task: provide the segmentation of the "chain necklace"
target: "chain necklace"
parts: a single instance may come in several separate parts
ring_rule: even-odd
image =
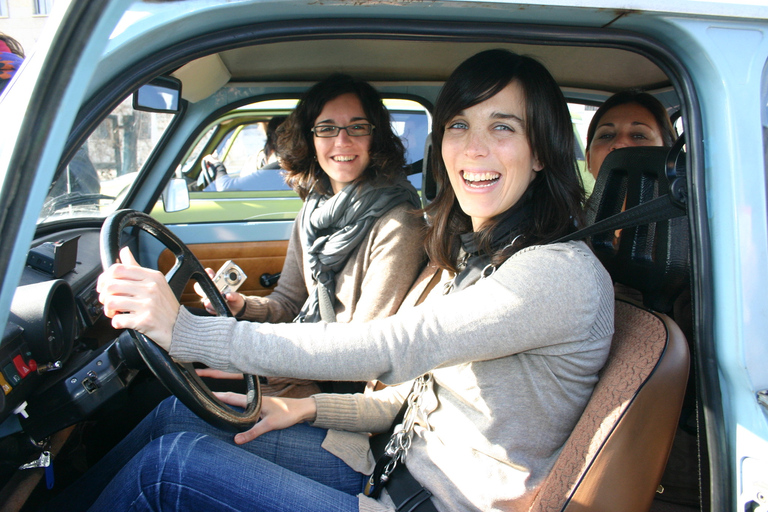
[[[381,490],[389,480],[391,474],[400,463],[405,464],[408,451],[411,447],[414,433],[414,429],[418,413],[422,408],[425,395],[433,383],[433,377],[431,372],[427,372],[414,380],[413,387],[406,400],[406,409],[401,423],[395,426],[392,434],[386,445],[383,456],[377,462],[377,466],[367,483],[363,493],[368,496],[377,497]],[[456,278],[465,270],[471,254],[465,252],[460,258],[457,264],[459,271],[448,281],[444,284],[443,293],[445,295],[454,291]],[[480,272],[479,281],[492,276],[496,270],[496,266],[490,262]],[[504,251],[513,244],[523,235],[518,235],[500,250]],[[426,428],[430,429],[426,413],[424,418]]]
[[[389,480],[389,476],[400,461],[405,465],[407,453],[412,444],[415,423],[418,411],[421,407],[426,392],[429,388],[432,381],[432,373],[427,373],[415,379],[413,388],[407,399],[408,405],[402,423],[396,426],[394,431],[385,449],[385,454],[391,458],[384,468],[380,481],[384,485]]]

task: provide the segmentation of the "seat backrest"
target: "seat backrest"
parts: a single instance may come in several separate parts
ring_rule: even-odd
[[[670,312],[674,300],[688,284],[689,274],[689,239],[688,220],[685,215],[667,220],[624,229],[616,240],[612,230],[591,237],[591,243],[594,251],[615,281],[641,292],[644,304],[649,308],[666,313]],[[646,203],[670,193],[669,161],[674,160],[675,171],[684,165],[682,159],[669,158],[671,153],[680,153],[679,148],[649,147],[631,147],[614,150],[607,155],[600,169],[593,192],[587,204],[587,226],[638,205]]]
[[[669,317],[651,312],[632,303],[616,300],[615,332],[608,360],[600,375],[600,379],[585,410],[531,507],[529,512],[616,512],[645,512],[649,510],[668,458],[680,413],[688,375],[689,357],[687,343],[679,328]]]
[[[683,216],[622,230],[616,242],[614,230],[591,237],[593,249],[618,286],[641,298],[644,304],[616,298],[615,331],[609,356],[587,406],[530,508],[530,512],[604,512],[620,510],[624,512],[648,512],[670,453],[685,393],[690,364],[688,345],[679,327],[668,317],[651,309],[669,310],[687,282],[689,270],[687,218]],[[670,177],[675,178],[679,158],[666,148],[637,147],[616,150],[606,157],[588,204],[588,226],[638,205],[648,203],[670,192]],[[671,170],[669,161],[676,162]]]

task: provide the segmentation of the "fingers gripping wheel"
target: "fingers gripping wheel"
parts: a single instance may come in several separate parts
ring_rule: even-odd
[[[187,407],[207,422],[222,429],[235,432],[247,430],[259,420],[261,397],[258,380],[252,375],[245,375],[247,390],[247,406],[244,412],[236,411],[216,398],[198,376],[191,365],[176,363],[167,352],[143,334],[133,331],[133,338],[137,349],[150,369],[167,388]],[[134,210],[120,210],[107,217],[102,228],[100,238],[102,264],[105,269],[118,260],[122,233],[126,228],[135,227],[146,232],[159,241],[175,255],[177,262],[165,277],[178,299],[190,279],[195,278],[210,299],[216,312],[222,316],[231,316],[228,306],[196,257],[170,230],[148,215]]]

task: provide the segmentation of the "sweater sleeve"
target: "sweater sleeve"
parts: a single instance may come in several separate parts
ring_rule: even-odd
[[[308,294],[302,267],[303,254],[299,237],[298,220],[295,220],[293,225],[285,260],[278,283],[274,290],[267,297],[251,296],[245,297],[246,301],[245,311],[241,318],[245,320],[274,323],[291,322],[296,316],[307,298]],[[300,212],[297,219],[301,216]]]
[[[374,392],[351,394],[341,394],[337,393],[313,395],[317,406],[317,415],[313,425],[322,428],[347,431],[376,433],[386,431],[391,425],[401,406],[413,385],[410,381],[397,386],[390,386]]]
[[[613,292],[610,277],[591,251],[581,242],[531,247],[512,256],[491,276],[461,291],[444,296],[430,296],[423,305],[403,310],[391,317],[362,324],[258,324],[217,317],[195,317],[182,308],[175,324],[170,354],[178,360],[202,362],[214,368],[270,376],[285,376],[316,380],[341,380],[360,381],[377,379],[389,384],[406,382],[432,369],[473,361],[489,360],[526,351],[541,350],[553,354],[579,350],[581,341],[594,339],[592,331],[598,325],[612,332]]]

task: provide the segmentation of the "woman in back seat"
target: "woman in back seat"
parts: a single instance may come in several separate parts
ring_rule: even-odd
[[[662,146],[671,147],[677,137],[666,109],[656,98],[647,93],[624,91],[613,95],[602,104],[593,117],[588,128],[587,139],[586,162],[589,171],[596,179],[606,155],[616,149],[624,147],[649,146]]]

